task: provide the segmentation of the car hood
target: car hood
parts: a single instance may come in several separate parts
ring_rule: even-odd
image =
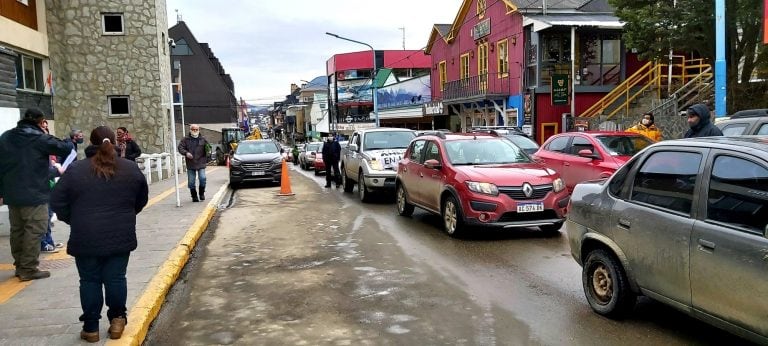
[[[498,186],[518,186],[526,182],[535,185],[549,184],[560,175],[554,171],[537,163],[526,163],[524,164],[483,165],[469,166],[455,166],[456,171],[464,174],[468,180],[473,181],[494,183]]]
[[[402,159],[406,149],[402,148],[403,149],[388,149],[365,151],[364,155],[367,159],[381,161],[385,169],[386,168],[395,168],[398,162]]]
[[[267,162],[272,161],[276,159],[282,158],[281,153],[267,153],[265,154],[234,154],[234,158],[242,162]]]

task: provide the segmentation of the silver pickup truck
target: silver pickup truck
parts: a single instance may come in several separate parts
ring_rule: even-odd
[[[341,174],[345,192],[351,193],[354,188],[354,184],[358,184],[359,199],[363,202],[370,201],[372,191],[394,191],[397,172],[397,163],[402,159],[403,155],[411,140],[416,137],[416,132],[408,129],[396,128],[376,128],[356,131],[352,136],[348,145],[342,149],[341,160]]]

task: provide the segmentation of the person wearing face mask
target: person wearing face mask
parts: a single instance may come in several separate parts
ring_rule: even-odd
[[[206,152],[210,145],[206,139],[200,133],[200,127],[196,124],[191,124],[189,134],[178,144],[178,152],[185,157],[188,176],[188,188],[190,189],[191,197],[193,202],[198,202],[205,199],[206,178],[205,169],[208,161]],[[199,179],[199,194],[196,188],[196,179]]]
[[[628,132],[638,133],[647,137],[655,142],[658,142],[662,140],[662,134],[660,130],[655,126],[654,121],[654,117],[652,113],[648,112],[643,114],[643,118],[641,119],[640,123],[626,130]]]
[[[137,143],[133,140],[131,136],[126,127],[118,127],[116,131],[116,138],[117,142],[115,146],[117,152],[119,157],[125,158],[129,160],[134,161],[142,154],[141,150]]]
[[[84,143],[84,136],[82,131],[78,129],[72,129],[70,133],[70,140],[72,141],[74,148],[75,152],[79,151],[78,150],[78,145]]]

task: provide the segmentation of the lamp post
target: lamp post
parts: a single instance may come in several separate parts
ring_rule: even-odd
[[[364,45],[370,48],[372,52],[373,63],[372,82],[372,94],[373,109],[375,120],[376,127],[379,127],[379,118],[377,102],[377,95],[376,76],[377,72],[375,51],[373,47],[369,44],[359,41],[340,36],[329,32],[325,34],[339,39],[348,41],[359,44]]]

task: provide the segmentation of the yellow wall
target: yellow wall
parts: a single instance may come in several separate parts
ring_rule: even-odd
[[[37,1],[36,5],[38,30],[34,30],[26,26],[20,24],[5,17],[0,16],[0,45],[7,46],[10,48],[22,50],[42,58],[47,58],[49,54],[46,17],[46,9],[44,1]]]

